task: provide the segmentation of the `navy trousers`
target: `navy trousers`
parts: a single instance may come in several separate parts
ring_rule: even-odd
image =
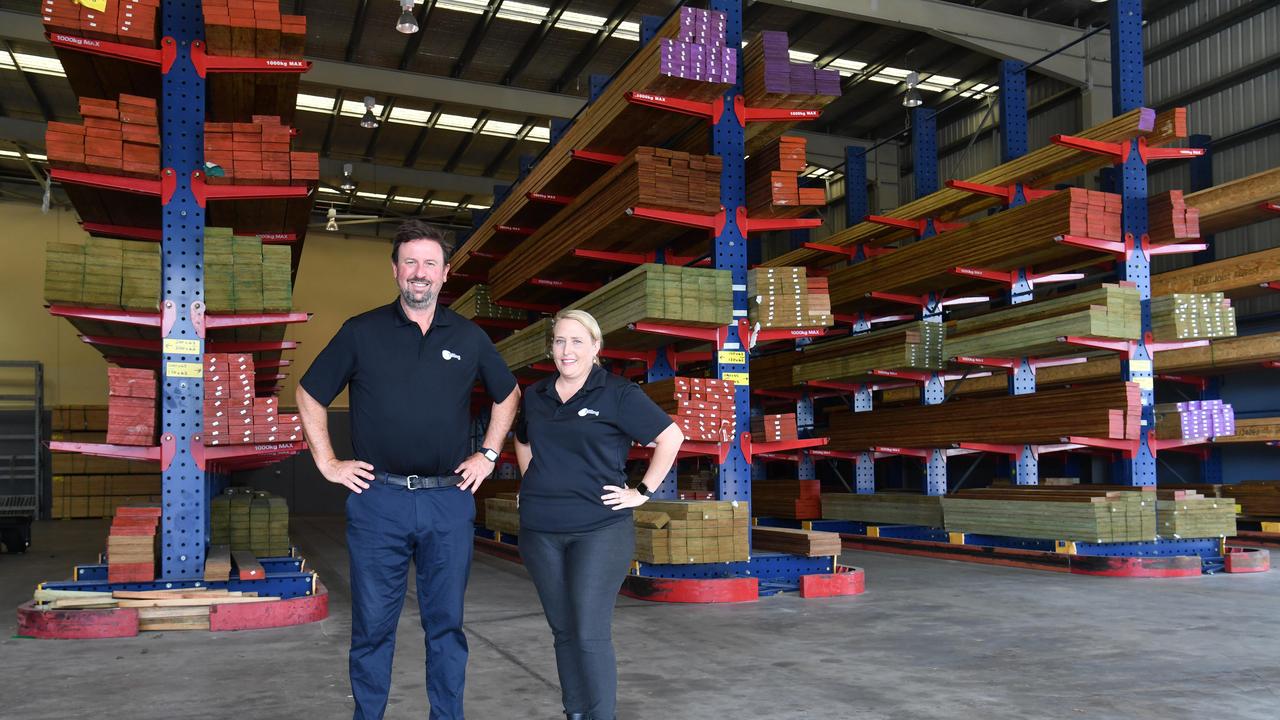
[[[616,660],[611,633],[612,618],[617,596],[634,556],[635,532],[630,517],[592,531],[573,533],[541,532],[523,529],[519,538],[519,548],[524,564],[534,583],[552,632],[564,707],[567,712],[584,714],[593,720],[614,720],[616,712]]]
[[[425,635],[427,695],[431,705],[430,720],[462,720],[465,670],[469,653],[463,629],[463,603],[472,557],[475,509],[473,494],[451,487],[411,490],[375,482],[361,494],[352,493],[346,501],[347,531],[352,597],[352,630],[349,671],[355,705],[354,720],[381,720],[385,711],[389,695],[396,631],[405,596],[410,559],[414,561],[421,623]]]

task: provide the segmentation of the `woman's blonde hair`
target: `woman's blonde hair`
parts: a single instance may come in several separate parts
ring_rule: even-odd
[[[553,318],[551,329],[551,335],[548,339],[549,349],[554,337],[554,326],[562,320],[573,320],[582,325],[587,331],[593,342],[599,345],[603,349],[602,333],[598,324],[594,317],[586,311],[575,309],[566,309],[558,312]],[[598,352],[593,361],[597,365],[601,364]]]

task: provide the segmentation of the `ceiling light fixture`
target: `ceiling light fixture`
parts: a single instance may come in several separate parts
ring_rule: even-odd
[[[325,229],[330,232],[336,232],[339,230],[339,226],[337,222],[337,215],[335,207],[330,207],[328,210],[326,215],[327,221]]]
[[[413,34],[418,32],[420,28],[416,20],[413,15],[414,0],[400,0],[402,12],[395,26],[397,31],[404,34]]]
[[[352,175],[353,167],[351,163],[345,163],[343,167],[343,179],[339,187],[342,191],[349,193],[356,189],[356,185],[353,180]]]
[[[361,127],[368,129],[372,129],[378,127],[379,123],[373,113],[373,107],[376,105],[374,96],[365,96],[364,100],[365,112],[360,122]]]
[[[919,72],[911,72],[906,79],[907,90],[902,101],[902,105],[907,108],[914,108],[922,105],[923,101],[917,86],[919,83]]]

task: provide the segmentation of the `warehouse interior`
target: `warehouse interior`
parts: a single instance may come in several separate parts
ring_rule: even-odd
[[[302,435],[298,382],[348,318],[397,298],[386,263],[398,225],[417,218],[446,229],[457,242],[440,301],[485,330],[522,389],[556,371],[546,345],[552,314],[573,306],[600,320],[606,370],[638,383],[686,436],[677,465],[636,518],[637,553],[617,600],[618,718],[1276,717],[1277,631],[1266,610],[1280,588],[1268,554],[1280,541],[1280,6],[1260,0],[553,0],[4,0],[0,15],[0,599],[10,614],[0,656],[23,670],[25,691],[5,700],[12,717],[197,715],[346,717],[353,709],[347,662],[353,603],[341,486],[324,480]],[[474,557],[466,598],[467,712],[477,718],[552,718],[562,713],[551,634],[519,551],[519,471],[511,437],[476,497]],[[427,713],[416,589],[410,581],[386,718]],[[340,459],[353,452],[347,393],[330,404],[329,427]],[[229,369],[246,421],[216,422],[215,384]],[[477,451],[489,421],[488,397],[475,391],[470,432]],[[637,481],[653,452],[635,446],[626,470]]]

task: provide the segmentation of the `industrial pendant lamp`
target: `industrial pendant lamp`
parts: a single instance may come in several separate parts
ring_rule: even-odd
[[[919,76],[918,72],[911,72],[906,79],[907,89],[907,93],[903,96],[902,105],[908,108],[914,108],[922,105],[923,101],[917,86],[919,82]]]
[[[356,189],[356,186],[352,178],[353,167],[351,163],[345,163],[343,167],[343,180],[339,187],[342,191],[350,193]]]
[[[335,207],[330,207],[327,212],[327,221],[325,229],[330,232],[336,232],[339,230],[339,226],[337,222],[337,215]]]
[[[419,26],[412,12],[414,4],[414,0],[400,0],[400,4],[402,8],[402,12],[395,26],[397,31],[404,34],[413,34],[419,31]]]
[[[375,105],[375,98],[372,96],[366,96],[364,99],[365,112],[360,122],[361,127],[368,129],[372,129],[378,127],[379,123],[373,113],[373,108]]]

